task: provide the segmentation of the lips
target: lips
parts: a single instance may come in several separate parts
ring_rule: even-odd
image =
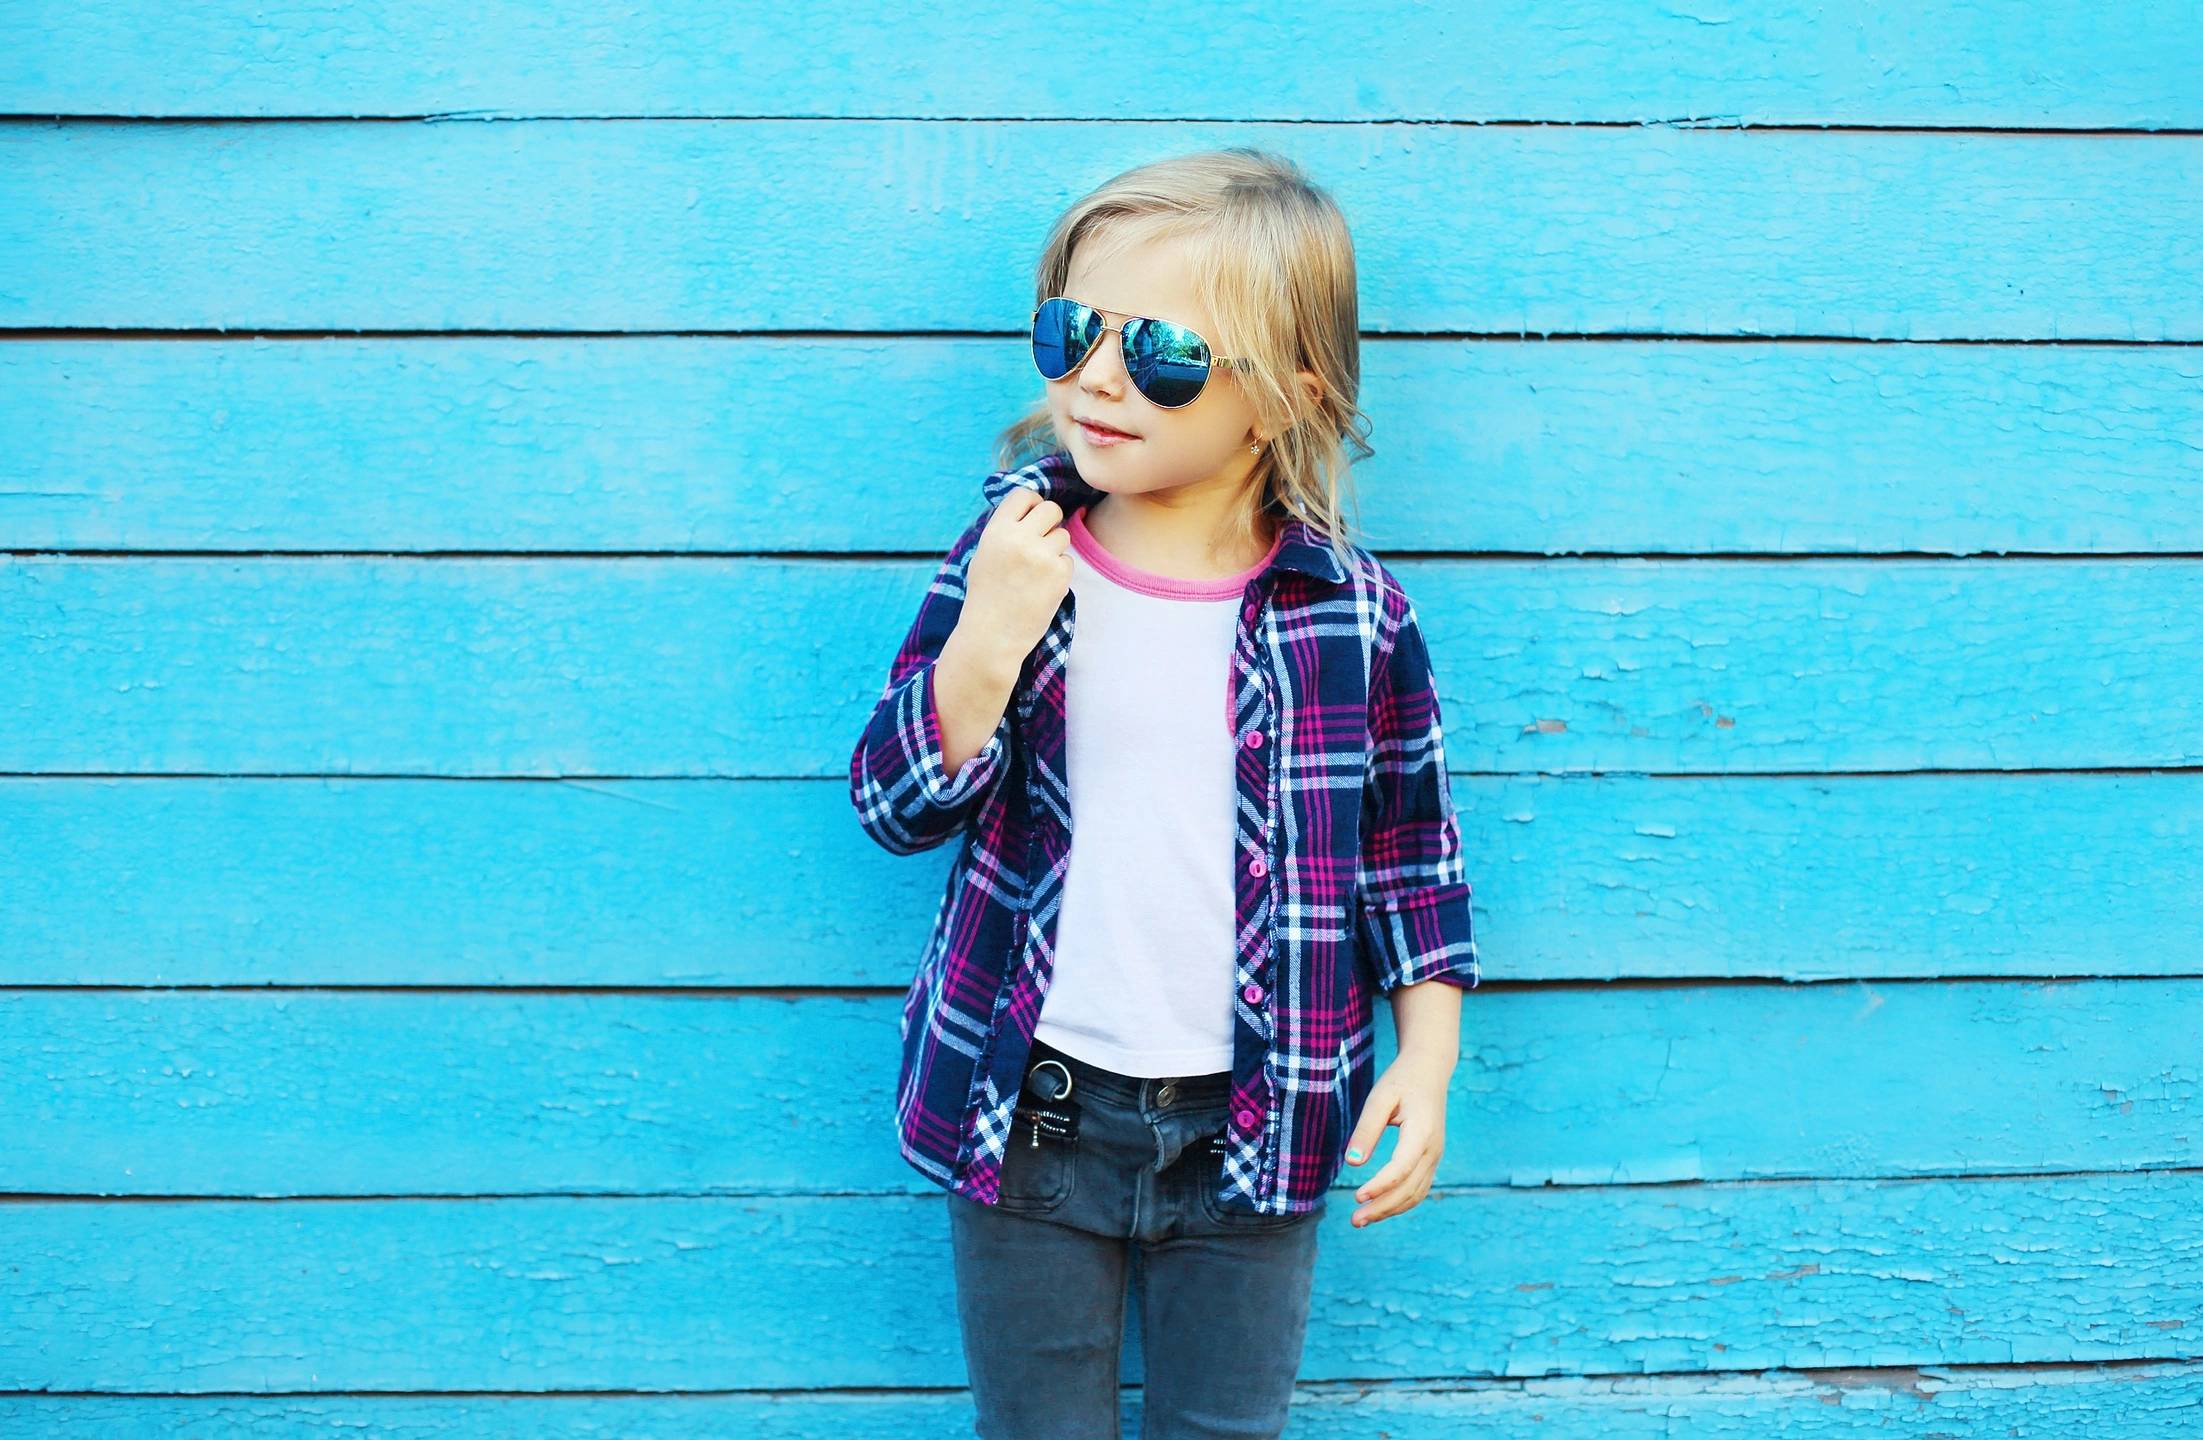
[[[1121,436],[1125,438],[1138,438],[1130,432],[1120,430],[1102,423],[1079,417],[1075,417],[1078,423],[1091,429],[1106,435]]]

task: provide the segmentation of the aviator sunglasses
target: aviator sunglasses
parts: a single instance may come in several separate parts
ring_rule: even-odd
[[[1033,310],[1032,339],[1035,364],[1045,379],[1058,380],[1072,373],[1090,354],[1105,333],[1118,330],[1126,370],[1141,395],[1160,408],[1177,409],[1191,403],[1201,393],[1213,368],[1247,368],[1248,361],[1213,356],[1208,342],[1194,330],[1173,322],[1138,316],[1127,317],[1120,327],[1106,324],[1100,311],[1059,295],[1045,300]]]

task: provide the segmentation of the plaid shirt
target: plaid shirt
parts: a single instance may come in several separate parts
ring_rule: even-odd
[[[1389,570],[1358,546],[1350,574],[1313,526],[1289,517],[1280,547],[1240,600],[1235,651],[1220,696],[1236,748],[1234,1052],[1218,1205],[1280,1215],[1312,1210],[1338,1175],[1350,1132],[1375,1081],[1373,997],[1430,978],[1474,988],[1480,974],[1433,674],[1414,608]],[[1022,669],[1005,715],[982,749],[953,776],[944,770],[933,666],[961,611],[967,561],[990,515],[1014,485],[1031,488],[1070,511],[1099,498],[1062,450],[984,481],[985,506],[955,541],[930,584],[850,761],[851,798],[864,831],[893,854],[910,854],[960,840],[940,906],[902,1010],[897,1108],[902,1156],[937,1185],[992,1205],[1036,1023],[1049,985],[1072,831],[1065,765],[1065,664],[1074,629],[1075,595],[1068,593]]]

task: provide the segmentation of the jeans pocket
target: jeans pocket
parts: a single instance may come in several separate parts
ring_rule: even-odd
[[[1200,1210],[1204,1217],[1219,1228],[1233,1231],[1278,1229],[1317,1218],[1316,1211],[1275,1214],[1228,1207],[1221,1198],[1227,1183],[1224,1161],[1228,1144],[1221,1131],[1201,1141],[1200,1150],[1205,1159],[1196,1174]]]
[[[1055,1209],[1069,1197],[1075,1180],[1078,1145],[1079,1112],[1076,1100],[1026,1101],[1013,1110],[1011,1133],[1005,1149],[999,1178],[997,1204],[1006,1209],[1028,1214]]]

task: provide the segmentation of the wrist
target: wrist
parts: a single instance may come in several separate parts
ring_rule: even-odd
[[[1395,1062],[1416,1070],[1430,1072],[1442,1078],[1451,1076],[1458,1064],[1459,1046],[1435,1041],[1412,1041],[1401,1042],[1396,1051]]]
[[[943,644],[941,659],[949,659],[954,668],[961,669],[977,683],[992,691],[1006,694],[1015,686],[1025,658],[983,625],[960,620]]]

